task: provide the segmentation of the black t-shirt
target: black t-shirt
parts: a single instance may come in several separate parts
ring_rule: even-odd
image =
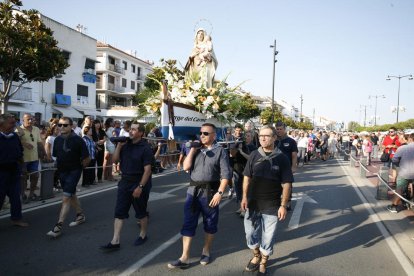
[[[373,145],[378,145],[379,138],[377,137],[379,136],[374,135],[372,137],[371,135],[371,140],[373,143]]]
[[[251,178],[251,182],[249,186],[248,196],[249,198],[249,208],[260,210],[265,210],[270,208],[280,206],[280,199],[282,192],[282,183],[293,183],[293,176],[289,160],[286,155],[281,153],[271,159],[271,163],[267,160],[260,162],[257,161],[263,156],[256,150],[249,155],[243,174]]]
[[[291,166],[292,164],[292,153],[294,152],[298,152],[298,150],[296,141],[288,136],[280,140],[276,140],[275,143],[275,147],[280,149],[288,158],[290,162]]]
[[[93,129],[92,132],[92,136],[93,140],[96,144],[96,146],[99,151],[103,151],[104,149],[104,144],[101,145],[97,144],[98,141],[103,139],[107,136],[104,130],[103,129],[99,129],[97,133],[95,129]]]
[[[326,149],[328,147],[328,143],[329,137],[327,134],[323,134],[321,139],[321,143],[322,142],[324,143],[320,146],[324,149]]]
[[[77,135],[73,132],[66,138],[60,136],[56,137],[54,142],[53,149],[53,156],[57,158],[57,166],[59,170],[64,171],[68,171],[76,169],[81,169],[82,167],[81,161],[86,158],[90,156],[85,142],[81,137]]]
[[[149,144],[144,140],[140,140],[140,141],[136,143],[132,143],[132,141],[127,142],[122,148],[120,154],[120,169],[123,176],[133,176],[140,180],[144,172],[144,167],[153,163],[154,156],[151,148]],[[151,181],[151,178],[148,180]]]

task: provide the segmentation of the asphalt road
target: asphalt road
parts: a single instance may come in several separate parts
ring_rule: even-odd
[[[117,189],[106,191],[81,198],[81,202],[85,211],[87,222],[75,227],[67,226],[76,214],[71,213],[64,227],[62,236],[56,239],[48,238],[46,234],[57,220],[60,204],[38,209],[25,213],[25,219],[31,223],[29,228],[11,227],[7,218],[0,219],[0,275],[132,275],[233,275],[248,274],[242,272],[251,255],[245,243],[243,220],[234,213],[238,206],[234,200],[223,199],[220,211],[219,231],[216,236],[212,252],[213,262],[206,266],[202,266],[198,263],[202,248],[203,240],[202,224],[200,224],[192,245],[191,268],[184,270],[169,270],[166,263],[179,257],[181,253],[181,242],[179,233],[183,216],[183,205],[188,179],[188,174],[175,172],[154,176],[151,200],[149,204],[150,218],[148,242],[138,247],[132,245],[139,232],[132,207],[130,213],[130,218],[125,222],[121,237],[121,250],[109,253],[102,253],[98,247],[111,241],[113,230],[113,215]],[[377,226],[336,159],[325,162],[317,161],[300,169],[295,176],[293,208],[286,220],[278,224],[276,243],[273,254],[269,261],[269,275],[409,275],[412,268],[400,263],[389,243]]]

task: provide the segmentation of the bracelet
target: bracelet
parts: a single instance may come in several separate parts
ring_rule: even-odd
[[[138,187],[142,189],[144,188],[144,185],[140,184],[139,185]]]
[[[287,206],[285,205],[280,205],[280,207],[282,207],[286,209],[287,209]]]

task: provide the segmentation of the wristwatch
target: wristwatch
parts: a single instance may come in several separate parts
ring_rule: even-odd
[[[140,184],[138,187],[142,189],[144,188],[144,185]]]
[[[223,195],[223,191],[219,191],[217,192],[221,197]]]

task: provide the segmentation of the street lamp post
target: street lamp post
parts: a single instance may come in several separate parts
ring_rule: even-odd
[[[366,127],[366,116],[367,112],[365,111],[367,111],[367,107],[369,106],[365,105],[361,105],[360,108],[364,108],[364,127]]]
[[[369,99],[374,98],[375,98],[375,106],[374,121],[374,126],[376,126],[377,114],[377,99],[380,98],[385,98],[385,95],[371,95],[370,94]]]
[[[300,117],[300,122],[303,122],[303,115],[302,111],[303,101],[303,96],[301,93],[301,98],[300,96],[301,102]]]
[[[276,58],[276,54],[277,56],[278,52],[276,49],[276,40],[274,40],[274,45],[270,45],[271,48],[273,48],[273,74],[272,91],[272,116],[271,121],[273,126],[274,120],[274,111],[275,107],[274,100],[275,80],[275,65],[277,61]]]
[[[407,76],[409,80],[413,80],[413,76],[411,74],[409,75],[403,75],[405,76],[397,75],[399,76],[387,75],[389,76],[385,79],[387,80],[391,80],[391,78],[398,78],[398,89],[397,106],[397,114],[396,121],[398,124],[399,120],[399,111],[400,105],[399,105],[400,87],[400,80],[403,78],[407,78]]]

